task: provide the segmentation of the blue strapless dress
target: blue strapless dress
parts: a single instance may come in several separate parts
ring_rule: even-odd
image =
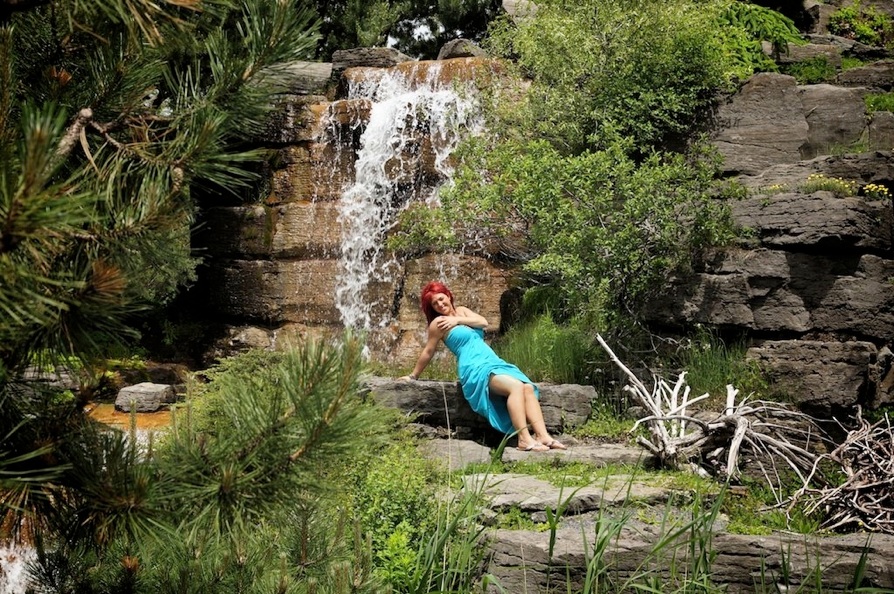
[[[484,330],[458,325],[450,330],[444,340],[447,347],[456,357],[459,378],[464,396],[474,411],[486,418],[493,427],[505,434],[516,432],[511,422],[506,403],[507,398],[497,395],[491,396],[489,390],[489,380],[492,375],[508,375],[534,387],[536,396],[540,399],[539,389],[519,368],[501,359],[484,340]]]

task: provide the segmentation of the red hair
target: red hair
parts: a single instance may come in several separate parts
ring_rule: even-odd
[[[449,299],[452,306],[454,302],[454,297],[452,293],[445,284],[438,281],[431,281],[422,288],[420,299],[421,308],[425,315],[428,323],[429,323],[442,314],[437,313],[432,306],[431,299],[434,294],[441,293],[445,294]]]

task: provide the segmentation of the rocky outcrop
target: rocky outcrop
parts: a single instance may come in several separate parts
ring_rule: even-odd
[[[725,170],[748,190],[748,197],[731,203],[732,217],[745,233],[737,246],[711,251],[689,273],[678,276],[645,315],[659,326],[682,328],[692,324],[706,324],[753,338],[749,356],[765,369],[779,392],[820,416],[845,415],[856,404],[871,407],[891,402],[892,371],[888,360],[878,358],[879,349],[889,349],[894,331],[894,209],[890,195],[863,190],[870,184],[885,188],[894,187],[894,161],[887,131],[873,131],[873,121],[864,116],[863,97],[870,89],[822,85],[796,85],[793,77],[763,73],[752,78],[720,108],[715,143],[725,158]],[[878,146],[879,150],[828,157],[831,150],[861,143]],[[872,64],[865,72],[887,72],[886,62]],[[836,192],[815,189],[824,179],[829,187],[850,188]],[[884,87],[878,78],[871,87]]]
[[[894,571],[888,561],[894,553],[894,536],[857,534],[830,538],[782,533],[764,536],[724,534],[705,534],[706,551],[689,549],[693,532],[686,530],[675,539],[668,539],[663,550],[654,553],[655,543],[662,540],[660,518],[652,525],[629,520],[614,539],[607,531],[613,522],[609,514],[601,513],[562,524],[554,539],[549,532],[498,530],[491,535],[488,545],[492,552],[488,570],[499,582],[503,592],[566,592],[570,581],[572,591],[580,591],[589,571],[599,570],[602,580],[624,580],[647,572],[659,583],[669,587],[682,576],[673,574],[674,570],[691,568],[689,555],[703,552],[712,559],[706,579],[730,593],[777,592],[793,591],[822,582],[822,591],[841,592],[850,590],[853,578],[865,564],[864,585],[885,589],[894,588]],[[594,568],[588,564],[595,546],[608,545],[602,567]]]
[[[793,77],[769,73],[760,73],[751,78],[729,101],[720,106],[717,114],[718,130],[713,137],[713,143],[723,157],[724,169],[729,174],[756,174],[772,164],[798,161],[801,157],[801,146],[807,143],[809,128],[799,96],[796,82]]]

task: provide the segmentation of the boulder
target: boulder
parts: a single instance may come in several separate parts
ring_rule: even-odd
[[[701,269],[690,275],[675,277],[659,299],[652,303],[645,313],[651,321],[670,325],[699,323],[755,331],[759,334],[796,335],[811,332],[862,336],[884,345],[894,333],[894,294],[888,279],[894,277],[894,260],[868,254],[819,255],[763,249],[745,250],[714,251],[714,257],[706,260]]]
[[[801,409],[827,419],[835,413],[849,411],[855,403],[870,403],[874,399],[876,387],[871,380],[878,375],[869,372],[877,364],[878,350],[873,343],[858,341],[840,342],[797,340],[768,341],[759,341],[746,352],[748,358],[759,363],[776,390],[781,392]]]
[[[454,428],[465,427],[477,432],[491,431],[487,421],[472,410],[463,396],[459,382],[429,381],[423,380],[414,382],[371,377],[364,381],[363,394],[381,405],[397,409],[414,416],[417,421],[429,425]],[[554,384],[538,383],[541,393],[541,407],[543,411],[545,424],[550,432],[558,434],[583,424],[589,417],[596,394],[594,387],[569,384]]]
[[[813,60],[819,58],[825,59],[832,67],[841,68],[841,51],[837,46],[829,44],[800,44],[788,43],[783,51],[777,52],[772,43],[765,41],[762,44],[762,49],[765,54],[773,58],[777,64],[784,65]]]
[[[286,74],[289,78],[287,92],[299,95],[325,95],[332,78],[332,64],[328,62],[306,62],[297,60],[288,64],[284,68]]]
[[[802,158],[808,159],[854,145],[860,141],[866,129],[867,122],[865,114],[864,93],[859,89],[844,88],[826,84],[800,85],[798,90],[808,126],[807,140],[800,148]]]
[[[135,385],[122,388],[117,395],[114,409],[125,412],[156,412],[164,406],[176,401],[175,389],[170,385],[144,382]]]
[[[792,192],[769,195],[758,195],[732,203],[731,208],[736,223],[749,231],[763,246],[784,249],[821,249],[825,252],[849,253],[859,253],[863,251],[886,251],[892,244],[891,207],[890,202],[854,197],[840,198],[827,191],[818,191],[808,195]]]
[[[891,151],[894,146],[894,113],[886,111],[878,111],[873,113],[869,116],[868,135],[868,142],[870,150],[883,151]]]
[[[444,44],[441,48],[436,60],[444,60],[453,58],[474,57],[487,57],[486,53],[482,48],[472,41],[465,39],[454,39]]]
[[[810,43],[816,45],[830,45],[836,47],[842,55],[859,59],[865,61],[873,61],[888,57],[890,52],[881,47],[871,46],[852,39],[830,34],[826,31],[808,33],[805,37]],[[824,21],[821,26],[827,26],[829,13],[838,9],[823,3],[816,12],[820,20]]]
[[[846,87],[864,87],[874,92],[889,92],[894,86],[894,60],[886,59],[843,71],[838,74],[835,79],[835,84]]]
[[[651,568],[654,581],[672,588],[681,575],[672,573],[673,568],[689,568],[697,561],[688,559],[693,536],[692,530],[682,530],[675,539],[661,533],[662,520],[647,524],[628,517],[619,535],[609,537],[607,533],[614,521],[609,513],[601,512],[597,518],[584,518],[576,522],[565,521],[556,532],[498,529],[489,534],[487,572],[497,580],[499,587],[491,585],[487,592],[542,592],[565,591],[567,581],[574,592],[583,591],[583,583],[591,572],[594,548],[605,546],[600,569],[602,578],[614,584],[638,575]],[[710,542],[710,580],[729,594],[750,594],[756,591],[779,592],[800,591],[805,584],[814,584],[821,562],[823,591],[847,591],[851,586],[850,581],[863,570],[864,584],[884,589],[894,588],[894,567],[889,561],[894,553],[894,536],[857,534],[829,537],[783,533],[760,536],[721,533],[704,535]],[[662,549],[652,552],[657,542],[662,544]]]
[[[388,68],[404,62],[411,61],[412,58],[393,48],[381,47],[371,47],[369,48],[356,48],[334,51],[332,57],[332,78],[338,78],[348,68],[358,67],[379,68]]]

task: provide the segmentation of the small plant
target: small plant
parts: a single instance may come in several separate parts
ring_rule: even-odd
[[[573,436],[580,438],[591,438],[615,440],[628,438],[634,424],[634,420],[622,418],[607,406],[603,404],[596,407],[586,423],[574,429]]]
[[[782,68],[782,72],[793,76],[799,84],[816,84],[828,82],[834,79],[838,71],[836,67],[830,62],[826,56],[817,56],[810,59],[789,64]]]
[[[891,45],[893,28],[891,16],[880,12],[872,5],[864,9],[861,5],[860,0],[855,0],[852,4],[842,7],[829,16],[829,29],[831,33],[867,44],[876,46],[887,47]]]
[[[859,58],[852,57],[848,56],[842,56],[841,64],[840,68],[842,72],[865,65],[865,61]]]
[[[891,198],[891,194],[887,187],[879,184],[870,183],[865,185],[861,190],[862,194],[866,197],[873,200],[886,200]]]
[[[850,154],[856,154],[866,152],[869,147],[868,143],[864,140],[860,139],[849,144],[835,144],[828,147],[827,151],[830,156],[842,156]]]
[[[894,93],[890,92],[884,93],[872,93],[868,94],[864,97],[867,113],[871,114],[879,111],[894,112]]]
[[[800,187],[801,192],[812,193],[818,191],[827,191],[831,192],[837,197],[842,197],[855,196],[858,188],[857,182],[840,178],[831,178],[820,173],[809,175],[806,181]]]
[[[789,184],[781,183],[764,186],[758,188],[757,194],[760,194],[770,196],[782,193],[788,192],[790,189],[788,185]]]

